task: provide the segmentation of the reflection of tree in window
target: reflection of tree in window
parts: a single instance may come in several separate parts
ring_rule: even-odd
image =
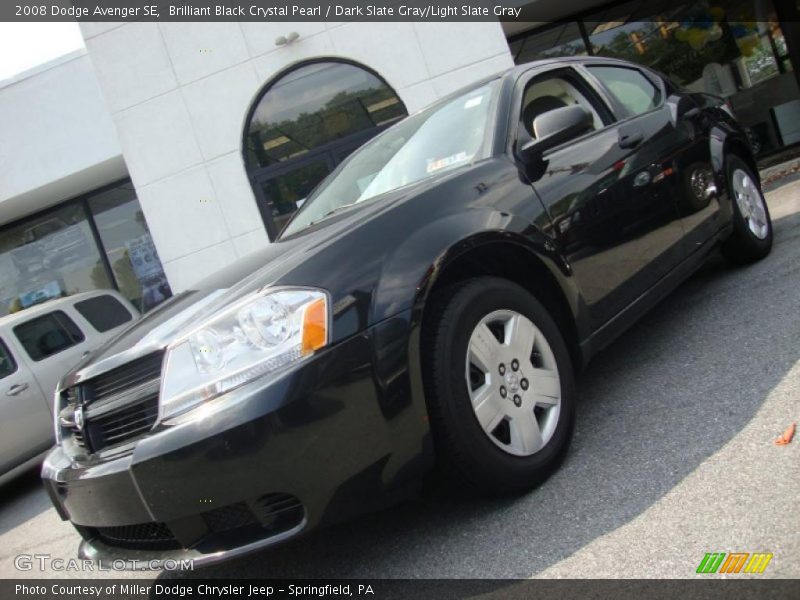
[[[313,113],[302,113],[295,119],[275,123],[254,121],[253,126],[254,131],[249,138],[249,149],[255,156],[255,160],[262,166],[302,155],[309,150],[348,135],[390,122],[405,116],[405,112],[395,95],[388,89],[374,89],[360,92],[341,92],[325,104],[323,108]]]
[[[335,63],[324,67],[341,74],[341,86],[352,85],[355,89],[327,90],[332,96],[311,110],[301,112],[288,118],[281,118],[281,113],[290,112],[268,93],[260,103],[251,122],[247,138],[248,159],[251,165],[262,167],[302,155],[312,149],[362,131],[388,124],[405,116],[406,112],[402,103],[392,90],[371,74],[352,65]],[[311,75],[320,76],[327,75],[319,64],[302,67],[298,71],[309,70]],[[305,76],[290,74],[295,78],[289,83],[298,89]],[[321,101],[327,92],[323,91],[317,101]]]

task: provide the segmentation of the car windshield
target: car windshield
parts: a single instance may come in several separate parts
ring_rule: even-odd
[[[283,232],[283,238],[320,221],[344,208],[375,199],[388,192],[487,157],[490,151],[491,127],[489,123],[499,82],[494,81],[456,97],[444,100],[402,121],[357,150],[315,190]]]

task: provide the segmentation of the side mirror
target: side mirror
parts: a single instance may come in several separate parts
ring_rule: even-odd
[[[524,162],[531,163],[539,160],[546,151],[580,136],[593,128],[593,115],[581,105],[573,105],[548,111],[536,117],[533,122],[533,128],[536,138],[522,146],[519,152]]]
[[[699,115],[701,111],[694,100],[686,94],[673,94],[667,98],[667,104],[669,107],[674,124],[680,120],[687,119],[691,119]]]

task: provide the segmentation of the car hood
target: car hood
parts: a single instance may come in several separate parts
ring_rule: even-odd
[[[435,182],[427,182],[421,186],[412,186],[386,194],[381,199],[341,212],[289,238],[279,240],[254,253],[240,259],[196,284],[195,288],[178,294],[149,313],[93,352],[65,376],[60,387],[65,388],[143,356],[163,349],[198,323],[240,298],[270,285],[284,283],[288,275],[301,264],[311,260],[335,241],[363,226],[378,215],[390,210],[403,201],[420,193],[420,187],[428,190]],[[292,281],[297,285],[313,286],[319,283],[312,281]]]

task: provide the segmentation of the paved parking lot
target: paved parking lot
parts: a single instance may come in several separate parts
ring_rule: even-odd
[[[578,425],[573,447],[562,469],[537,491],[513,500],[467,500],[434,486],[415,502],[341,526],[324,530],[283,546],[194,573],[210,577],[692,577],[705,552],[774,552],[774,557],[762,577],[800,577],[800,440],[781,448],[771,443],[791,422],[800,420],[800,181],[770,191],[769,200],[776,226],[776,243],[771,257],[753,266],[735,269],[715,259],[596,359],[579,379],[580,399]],[[46,553],[63,558],[74,557],[79,537],[56,517],[34,474],[0,489],[0,577],[83,576],[87,574],[14,570],[14,557],[21,553]],[[124,577],[171,578],[181,574],[125,573]]]

